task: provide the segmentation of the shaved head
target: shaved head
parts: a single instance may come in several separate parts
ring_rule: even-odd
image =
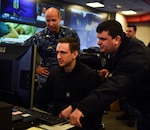
[[[56,8],[52,7],[47,9],[45,14],[46,16],[50,14],[55,14],[55,16],[62,17],[60,15],[60,11]]]

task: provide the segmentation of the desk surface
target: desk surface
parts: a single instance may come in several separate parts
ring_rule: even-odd
[[[74,127],[74,126],[68,123],[69,124],[63,124],[65,125],[59,124],[51,126],[50,126],[43,124],[39,125],[35,127],[31,127],[26,130],[67,130]]]

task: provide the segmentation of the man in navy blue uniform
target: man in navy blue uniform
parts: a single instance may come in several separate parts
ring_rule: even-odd
[[[45,14],[46,24],[48,26],[43,29],[45,30],[40,31],[30,38],[26,40],[24,44],[26,45],[30,45],[35,44],[36,46],[37,44],[38,52],[41,58],[41,62],[37,69],[36,70],[37,75],[38,73],[38,77],[41,87],[41,83],[44,83],[46,80],[51,71],[57,66],[58,66],[58,62],[56,56],[56,46],[58,42],[58,39],[65,37],[74,37],[78,39],[79,41],[79,38],[76,32],[72,29],[65,26],[62,26],[60,25],[61,19],[60,13],[58,9],[52,7],[47,9]]]

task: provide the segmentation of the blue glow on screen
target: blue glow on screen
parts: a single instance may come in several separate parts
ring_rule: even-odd
[[[105,20],[105,18],[103,14],[98,14],[94,13],[81,10],[77,9],[71,9],[71,20],[70,27],[74,29],[75,29],[79,36],[81,44],[81,49],[90,48],[88,47],[94,46],[98,46],[97,43],[96,30],[96,26],[97,28],[98,24]]]
[[[36,22],[36,4],[34,0],[5,0],[1,1],[1,18],[6,20],[20,22],[32,24],[35,24]]]

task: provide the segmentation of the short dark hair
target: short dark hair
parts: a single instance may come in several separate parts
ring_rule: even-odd
[[[115,20],[108,20],[106,21],[105,21],[101,23],[97,26],[96,32],[99,33],[103,32],[104,31],[108,31],[108,34],[113,38],[114,38],[118,35],[121,36],[122,39],[124,34],[122,27],[120,23]]]
[[[137,28],[136,25],[127,25],[127,27],[133,27],[133,29],[136,33]]]
[[[73,52],[76,50],[79,52],[80,50],[80,43],[78,39],[73,37],[65,37],[60,39],[59,38],[58,43],[69,43],[70,51]]]

